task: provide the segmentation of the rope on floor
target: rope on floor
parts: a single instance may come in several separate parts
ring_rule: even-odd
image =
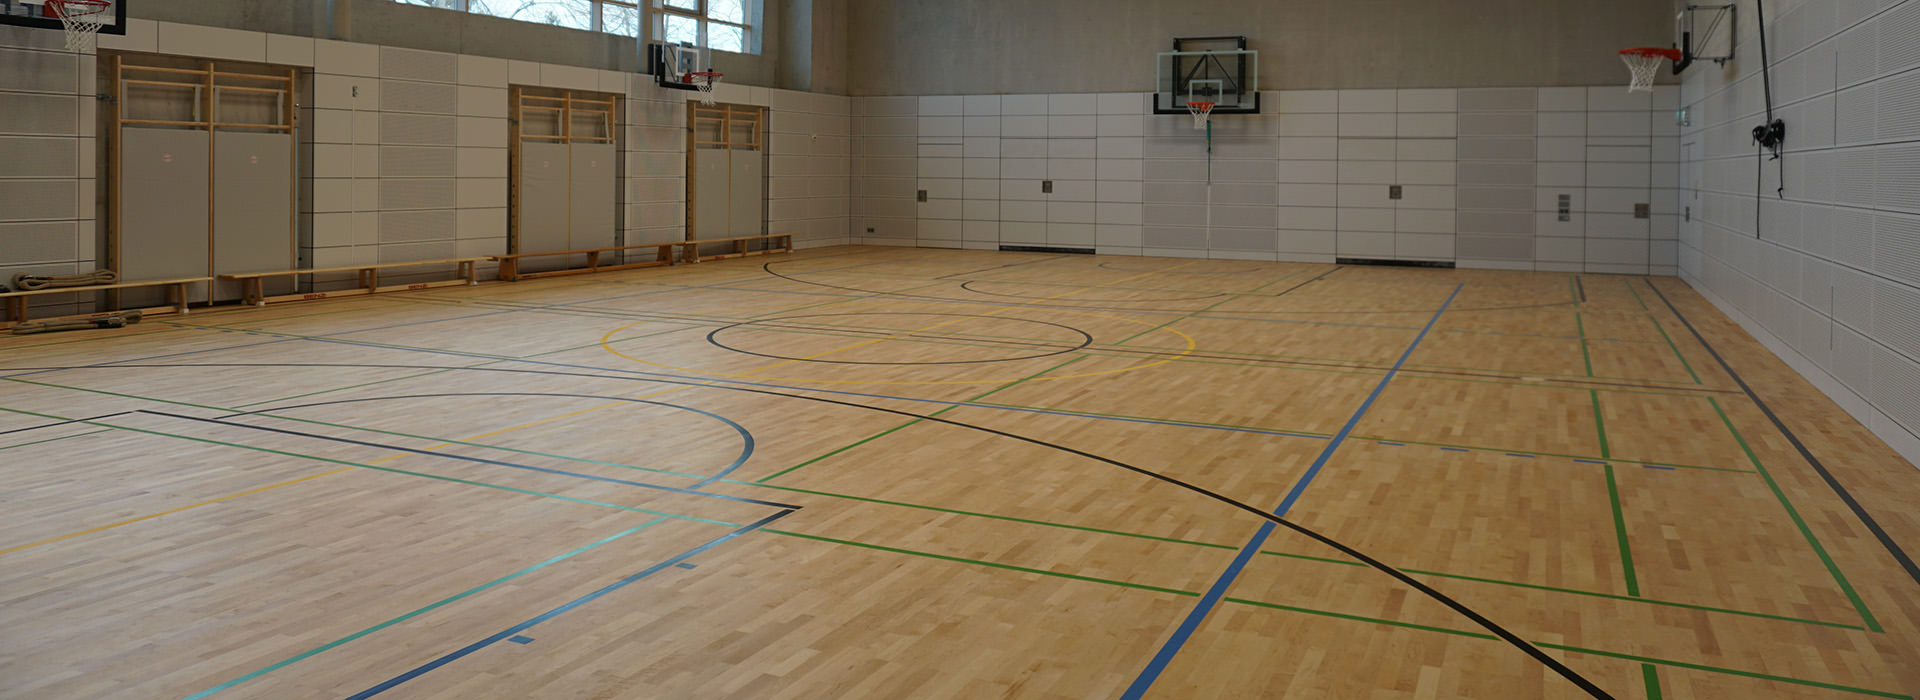
[[[118,328],[139,323],[142,319],[142,312],[138,310],[128,310],[81,318],[23,322],[13,326],[10,331],[16,335],[23,335],[50,332],[93,329]]]
[[[114,283],[118,281],[118,274],[110,270],[97,270],[89,273],[70,275],[47,276],[24,274],[18,274],[13,277],[13,286],[21,291],[34,291],[51,288],[81,287]]]

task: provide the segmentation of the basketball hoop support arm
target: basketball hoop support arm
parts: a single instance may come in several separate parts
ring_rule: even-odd
[[[1696,59],[1712,61],[1719,65],[1723,65],[1734,58],[1733,42],[1738,38],[1737,5],[1731,3],[1718,5],[1687,5],[1676,18],[1680,29],[1680,46],[1673,47],[1682,50],[1683,58],[1672,65],[1673,74],[1678,75],[1685,71]],[[1727,32],[1730,37],[1728,53],[1723,56],[1700,56],[1695,53],[1695,46],[1705,47],[1717,34],[1723,23],[1727,25]],[[1695,41],[1696,14],[1713,12],[1711,22],[1704,33]]]

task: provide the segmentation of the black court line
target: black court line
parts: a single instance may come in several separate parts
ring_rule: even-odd
[[[314,439],[496,466],[662,491],[705,498],[785,509],[799,509],[796,505],[711,493],[702,491],[579,473],[477,457],[473,457],[395,445],[229,421],[230,418],[259,414],[274,415],[266,412],[332,404],[384,399],[437,398],[472,396],[460,394],[430,394],[362,399],[291,406],[243,413],[216,419],[209,419],[157,411],[143,410],[139,413]],[[567,394],[528,393],[524,396],[588,398],[610,400],[627,400],[619,397]],[[511,394],[482,394],[487,395],[515,395]]]
[[[1321,281],[1331,275],[1342,270],[1341,266],[1336,265],[1334,268],[1315,277],[1302,282],[1271,296],[1275,297],[1282,297],[1315,282]]]
[[[1214,293],[1201,296],[1183,297],[1169,297],[1138,299],[1107,299],[1077,298],[1070,301],[1097,303],[1151,303],[1206,300],[1229,296],[1225,293]],[[974,288],[975,280],[968,280],[959,285],[961,289],[978,294],[990,296],[1046,301],[1060,298],[1065,294],[1052,297],[991,292]],[[1016,285],[1021,284],[1032,284],[1038,286],[1073,286],[1086,290],[1100,289],[1100,285],[1059,285],[1055,283],[1040,283],[994,280],[985,280],[981,282]]]
[[[113,365],[86,369],[262,367],[301,368],[384,368],[428,369],[601,379],[626,382],[641,382],[704,388],[799,400],[888,414],[993,435],[1069,454],[1131,472],[1184,490],[1286,528],[1328,546],[1384,574],[1451,609],[1532,658],[1598,700],[1616,700],[1585,677],[1512,632],[1464,604],[1394,568],[1336,540],[1260,508],[1190,482],[1110,458],[1036,438],[931,415],[819,397],[740,386],[720,385],[686,380],[508,368],[334,363],[268,363],[246,364],[218,364],[140,365]],[[209,419],[191,419],[218,424],[255,427]],[[58,370],[80,368],[48,368]]]
[[[994,271],[1063,259],[1072,256],[1056,255],[1017,263],[1005,264],[982,269],[959,272],[932,278],[936,280],[945,280],[964,275],[971,275],[985,273]]]
[[[5,435],[75,424],[86,423],[93,421],[102,420],[132,413],[134,411],[125,411],[87,418],[65,420],[57,422],[1,431],[0,435]]]
[[[900,362],[826,360],[758,352],[734,347],[719,341],[716,336],[726,331],[738,328],[751,328],[767,325],[760,321],[739,322],[717,328],[707,334],[706,341],[712,346],[732,352],[771,359],[826,364],[903,366],[979,364],[1030,360],[1056,356],[1087,348],[1093,343],[1093,337],[1084,330],[1058,323],[1011,317],[996,317],[984,315],[913,312],[860,312],[854,313],[819,314],[779,317],[767,321],[781,321],[795,319],[882,316],[936,316],[1043,325],[1066,330],[1081,337],[1079,344],[1033,342],[1014,344],[1048,349],[1048,352],[1013,357],[967,360]],[[866,331],[879,337],[870,342],[896,339],[909,341],[918,336],[918,331],[901,329],[896,331]]]
[[[762,269],[772,276],[799,284],[859,293],[861,298],[895,297],[953,303],[978,304],[991,304],[995,302],[914,294],[850,287],[806,280],[773,271],[771,267],[774,262],[762,264]],[[1245,311],[1237,310],[1232,313],[1277,316],[1310,315],[1371,315],[1394,314],[1430,314],[1438,310],[1433,308],[1418,309],[1315,311]],[[1044,304],[1030,303],[1020,305],[1026,307],[1113,313],[1154,313],[1184,314],[1193,313],[1192,309],[1125,308],[1078,306],[1062,304]],[[1449,308],[1449,313],[1506,311],[1538,309],[1574,306],[1574,301],[1490,307]],[[1217,296],[1251,296],[1263,298],[1268,295],[1221,294]]]
[[[1671,300],[1648,280],[1647,286],[1652,289],[1701,344],[1807,462],[1842,500],[1860,521],[1867,527],[1914,581],[1916,585],[1920,585],[1920,567],[1891,537],[1877,521],[1852,495],[1797,436],[1773,411],[1677,308]]]

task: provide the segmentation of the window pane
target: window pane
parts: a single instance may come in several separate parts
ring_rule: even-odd
[[[407,4],[441,8],[444,9],[458,9],[457,4],[458,0],[395,0],[401,4]]]
[[[743,0],[711,0],[709,4],[709,11],[708,16],[713,19],[731,23],[746,24]]]
[[[664,32],[663,41],[674,44],[684,43],[698,45],[699,21],[688,17],[666,13],[664,17]]]
[[[593,17],[593,5],[591,0],[469,0],[470,12],[521,21],[541,23],[577,29],[591,30]]]
[[[714,50],[740,53],[744,53],[744,31],[742,27],[713,23],[709,27],[709,48]]]
[[[666,6],[699,12],[700,8],[700,0],[666,0]]]
[[[612,3],[602,3],[602,31],[623,36],[633,37],[638,36],[640,14],[636,8]]]

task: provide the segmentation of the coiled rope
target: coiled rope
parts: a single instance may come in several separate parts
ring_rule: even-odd
[[[118,274],[110,270],[97,270],[90,273],[71,275],[49,276],[32,275],[23,273],[13,276],[13,286],[20,291],[34,291],[51,288],[60,288],[81,287],[114,283],[118,281]]]

